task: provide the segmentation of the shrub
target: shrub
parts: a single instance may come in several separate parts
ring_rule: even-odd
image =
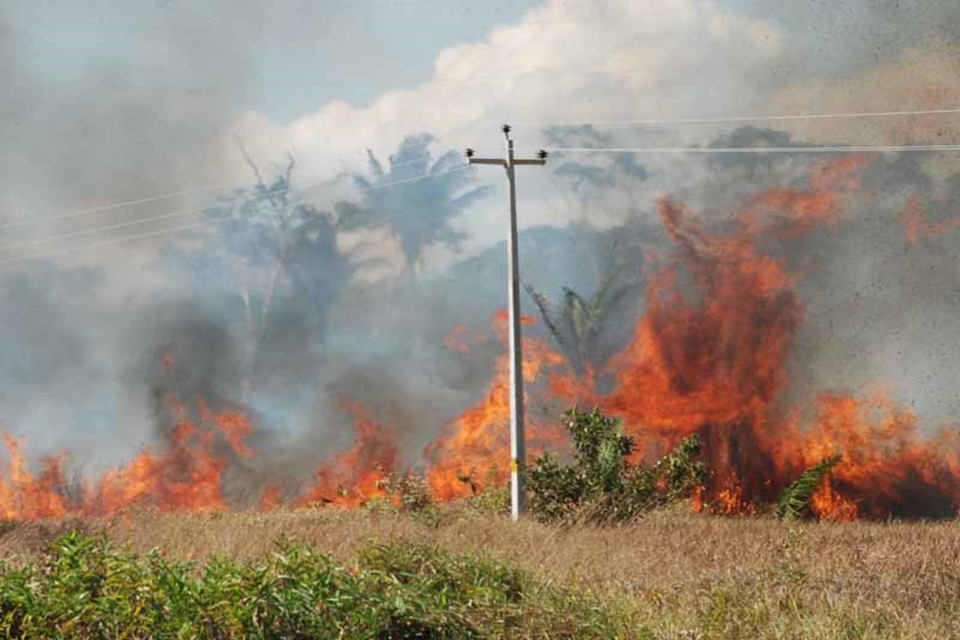
[[[0,637],[9,638],[278,638],[404,638],[545,637],[570,638],[615,636],[614,617],[591,601],[545,587],[515,568],[478,557],[452,555],[431,546],[396,544],[367,546],[354,566],[337,565],[329,556],[290,542],[281,542],[274,553],[259,561],[245,564],[225,558],[215,558],[203,566],[168,560],[159,551],[140,557],[117,552],[102,539],[69,534],[58,541],[32,565],[0,568]]]
[[[498,476],[496,467],[489,467],[485,481],[479,484],[472,472],[459,475],[458,479],[464,484],[469,486],[472,494],[462,501],[466,512],[482,516],[497,515],[505,515],[510,513],[510,491],[509,480],[505,483]]]
[[[695,435],[688,438],[667,455],[649,467],[631,463],[629,459],[634,450],[633,439],[622,433],[619,423],[595,408],[588,413],[575,408],[564,414],[564,425],[571,434],[574,452],[573,465],[563,465],[555,455],[549,454],[539,458],[529,472],[530,505],[532,514],[539,520],[546,522],[573,518],[595,523],[609,523],[629,521],[649,510],[688,497],[702,482],[705,476],[705,464],[695,460],[700,451],[699,439]]]

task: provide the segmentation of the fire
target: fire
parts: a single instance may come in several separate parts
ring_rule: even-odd
[[[65,470],[68,457],[64,454],[44,459],[41,474],[34,476],[30,473],[21,451],[21,443],[6,435],[5,443],[10,459],[8,472],[0,476],[0,512],[4,517],[14,519],[60,518],[67,516],[89,516],[110,515],[134,506],[150,506],[167,511],[199,511],[226,510],[227,504],[222,492],[222,474],[228,463],[215,453],[215,433],[196,424],[189,416],[185,408],[176,398],[169,397],[167,406],[177,418],[177,423],[170,433],[168,449],[160,454],[144,450],[128,464],[119,468],[107,470],[95,485],[83,481],[69,482]]]
[[[621,416],[648,456],[656,455],[688,434],[700,433],[713,475],[704,501],[720,513],[748,513],[770,500],[803,470],[838,452],[844,458],[814,496],[813,509],[818,517],[844,520],[865,517],[953,515],[960,504],[960,457],[956,432],[942,431],[933,441],[921,438],[917,417],[881,395],[863,399],[846,393],[828,394],[819,399],[816,419],[803,425],[795,413],[783,417],[774,407],[779,394],[788,384],[786,364],[793,337],[803,319],[804,307],[796,288],[801,279],[783,260],[764,254],[762,244],[769,235],[788,236],[835,223],[842,213],[844,200],[855,191],[864,159],[856,155],[827,165],[811,180],[808,190],[775,190],[758,196],[739,217],[740,229],[716,234],[692,221],[688,211],[666,200],[659,202],[660,218],[677,251],[650,279],[647,310],[637,325],[633,340],[610,364],[617,385],[601,404]]]
[[[804,273],[767,249],[814,230],[835,228],[842,222],[849,197],[857,193],[866,157],[854,154],[821,166],[803,187],[773,189],[757,195],[721,229],[698,221],[685,207],[666,199],[658,201],[658,213],[670,245],[648,255],[646,306],[625,346],[605,365],[578,373],[535,332],[535,318],[522,315],[528,460],[549,449],[565,449],[567,441],[553,416],[545,420],[535,410],[545,404],[594,404],[621,418],[638,445],[637,459],[658,458],[687,435],[699,434],[711,473],[708,484],[696,493],[694,507],[724,514],[754,513],[770,502],[806,469],[838,454],[842,458],[812,497],[812,512],[819,518],[843,521],[864,518],[953,516],[960,505],[960,432],[946,428],[924,439],[917,416],[884,394],[827,393],[804,406],[783,407],[784,391],[790,384],[786,363],[806,309],[798,291]],[[95,481],[69,479],[66,453],[42,459],[39,473],[30,472],[21,441],[4,435],[9,461],[0,472],[0,518],[28,519],[110,515],[140,505],[171,511],[224,510],[232,506],[224,491],[224,476],[232,467],[257,463],[262,457],[249,443],[256,433],[246,411],[213,409],[202,398],[192,399],[196,412],[172,395],[166,400],[173,425],[162,448],[143,451],[128,464],[109,470]],[[495,363],[492,380],[477,404],[445,423],[423,453],[428,485],[435,499],[449,500],[470,495],[486,482],[505,483],[509,458],[509,368],[506,311],[500,311],[492,318],[492,330],[469,326],[455,327],[442,344],[456,353],[468,353],[476,343],[494,341],[504,350]],[[272,510],[286,504],[299,508],[325,503],[352,507],[385,495],[384,480],[404,467],[395,433],[355,400],[345,399],[339,407],[352,417],[357,434],[354,444],[318,465],[311,483],[296,494],[287,478],[271,478],[254,508]],[[929,223],[914,198],[900,217],[910,244],[960,226],[960,218]],[[169,371],[175,363],[169,351],[160,356]]]
[[[399,452],[392,433],[376,423],[356,401],[348,400],[342,406],[353,416],[357,433],[357,440],[350,449],[337,455],[320,466],[315,473],[315,484],[297,500],[303,506],[319,503],[357,506],[372,498],[384,496],[382,484],[388,473],[396,470],[399,465]]]
[[[747,234],[754,236],[771,233],[782,236],[789,236],[805,233],[820,225],[836,225],[842,213],[844,199],[860,188],[859,172],[870,161],[865,154],[853,154],[823,165],[817,168],[811,178],[809,189],[782,188],[770,189],[755,197],[738,217],[746,226]]]
[[[775,395],[786,383],[783,367],[791,338],[802,317],[802,306],[795,291],[796,280],[779,261],[760,254],[748,237],[715,237],[689,222],[687,211],[667,201],[660,201],[660,214],[666,229],[680,249],[679,263],[654,275],[648,291],[648,309],[638,325],[632,342],[610,363],[616,377],[616,388],[606,399],[606,405],[625,419],[628,425],[641,426],[659,436],[686,436],[709,424],[729,425],[742,421],[763,421]],[[681,290],[679,267],[687,267],[698,288],[700,300],[692,303]]]
[[[29,472],[22,450],[22,442],[13,438],[8,434],[4,434],[4,442],[10,458],[8,467],[0,482],[0,517],[7,520],[26,519],[60,518],[69,514],[70,510],[65,497],[54,489],[67,485],[63,470],[64,456],[47,457],[43,462],[43,471],[36,478]]]
[[[800,461],[807,467],[838,452],[844,457],[815,497],[814,510],[820,517],[847,520],[862,516],[878,518],[887,517],[954,516],[960,501],[960,485],[957,473],[960,468],[960,438],[955,431],[944,429],[933,439],[920,437],[918,420],[913,413],[880,394],[858,399],[846,394],[828,394],[819,399],[818,414],[814,422],[800,437]],[[786,457],[786,452],[780,450],[781,457]]]
[[[510,414],[509,385],[509,355],[505,353],[497,359],[494,378],[482,401],[442,427],[440,436],[426,447],[425,456],[428,463],[427,477],[432,494],[442,501],[469,495],[484,482],[504,483],[509,475],[507,462],[510,458],[509,418]],[[565,364],[562,356],[551,350],[543,340],[523,338],[523,379],[530,386],[539,379],[545,370]],[[543,424],[533,419],[528,410],[525,424],[528,440],[528,456],[563,441],[563,437],[552,424]],[[501,343],[505,345],[507,341],[507,311],[501,310],[494,315],[492,323]],[[536,322],[532,316],[523,315],[520,319],[522,325],[531,326]],[[525,388],[525,398],[528,405],[532,398],[531,388]]]
[[[269,485],[263,492],[259,501],[258,508],[259,511],[264,512],[272,511],[281,507],[283,503],[282,492],[281,488],[276,485]]]
[[[212,411],[201,397],[198,402],[201,415],[204,421],[216,425],[226,440],[237,454],[244,458],[251,458],[255,452],[244,442],[253,434],[253,427],[246,415],[242,413],[229,411],[219,412]]]

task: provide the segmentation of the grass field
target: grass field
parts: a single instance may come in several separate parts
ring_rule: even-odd
[[[89,534],[103,533],[118,548],[140,555],[158,547],[171,559],[206,563],[217,555],[256,565],[276,550],[275,541],[287,537],[326,554],[345,567],[353,567],[374,541],[394,549],[435,549],[448,558],[487,557],[506,571],[517,570],[535,585],[528,593],[549,593],[551,606],[537,600],[522,605],[538,616],[571,615],[563,624],[513,628],[476,627],[508,637],[612,636],[648,638],[960,638],[960,522],[924,523],[785,524],[770,518],[728,518],[691,514],[680,508],[656,513],[629,527],[606,529],[549,527],[530,522],[514,524],[499,516],[447,509],[439,518],[428,521],[405,515],[357,510],[189,515],[134,514],[107,521],[7,524],[0,536],[0,552],[15,567],[33,560],[64,532],[78,528]],[[428,634],[384,637],[435,637]]]

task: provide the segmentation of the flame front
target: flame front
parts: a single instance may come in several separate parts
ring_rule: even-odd
[[[509,423],[510,406],[509,355],[505,353],[497,359],[495,376],[481,402],[443,426],[440,436],[426,447],[425,455],[428,465],[427,479],[433,495],[444,501],[467,496],[481,489],[485,483],[503,484],[509,475],[510,443]],[[536,383],[545,369],[564,364],[562,356],[551,350],[543,340],[526,338],[523,341],[523,378],[527,384]],[[563,437],[552,424],[534,420],[531,412],[527,412],[525,425],[531,455],[562,443]],[[507,345],[507,316],[505,311],[500,311],[493,317],[493,324],[500,342]],[[533,316],[521,316],[521,324],[528,326],[535,324]],[[531,396],[529,388],[524,394],[529,403]],[[456,348],[462,351],[465,344],[459,341]],[[457,331],[456,335],[462,335],[464,331]]]
[[[399,464],[399,453],[392,434],[372,419],[358,402],[350,400],[343,403],[344,408],[353,416],[358,434],[356,441],[350,449],[337,455],[320,466],[315,473],[315,484],[297,500],[303,506],[319,503],[357,506],[370,499],[385,496],[382,484],[388,473],[397,469]]]
[[[772,501],[781,490],[806,469],[838,453],[843,458],[813,495],[812,511],[822,519],[953,516],[960,504],[960,434],[948,427],[925,439],[916,416],[883,394],[826,393],[803,407],[782,406],[790,382],[786,365],[806,308],[797,291],[804,274],[765,249],[819,229],[832,229],[841,224],[849,197],[857,192],[865,158],[856,154],[819,167],[805,189],[775,189],[759,194],[721,230],[697,221],[685,207],[665,199],[658,203],[659,218],[674,250],[648,263],[646,306],[624,348],[607,363],[586,363],[578,373],[540,337],[523,337],[528,457],[568,444],[554,417],[546,419],[533,408],[543,405],[595,404],[621,418],[638,445],[637,459],[656,458],[689,434],[699,434],[712,475],[696,496],[696,506],[725,514],[753,513]],[[106,472],[95,482],[68,479],[66,454],[46,457],[37,475],[31,474],[20,440],[4,435],[9,460],[0,477],[0,516],[9,520],[109,515],[136,506],[193,511],[228,509],[231,503],[223,494],[224,475],[232,466],[259,461],[259,454],[248,442],[255,432],[244,411],[218,411],[196,398],[198,421],[176,397],[166,401],[175,422],[161,451],[143,451],[128,464]],[[477,404],[444,423],[423,454],[429,488],[438,500],[468,496],[488,482],[506,482],[509,456],[509,359],[504,352],[495,362],[493,379]],[[357,434],[354,445],[318,464],[312,482],[297,493],[283,477],[263,487],[257,508],[268,511],[285,504],[301,507],[323,504],[354,506],[385,494],[384,481],[390,473],[406,471],[394,433],[354,399],[346,399],[340,407],[352,417]],[[956,219],[930,223],[913,199],[900,217],[908,245],[960,226]],[[455,327],[443,344],[456,354],[465,354],[491,334],[480,327]],[[506,313],[494,316],[492,337],[506,350]],[[169,352],[161,357],[167,370],[175,366]],[[535,319],[523,316],[522,322],[531,334]]]

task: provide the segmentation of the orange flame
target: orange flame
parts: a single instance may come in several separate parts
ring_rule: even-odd
[[[168,398],[168,405],[179,418],[178,424],[171,430],[169,449],[161,454],[143,451],[124,467],[107,470],[94,487],[82,481],[71,487],[64,472],[67,455],[45,458],[40,475],[35,477],[30,473],[21,451],[20,443],[9,436],[5,436],[5,443],[10,459],[8,472],[0,476],[0,511],[5,517],[20,519],[59,518],[70,515],[81,516],[109,515],[133,506],[153,506],[166,511],[186,510],[191,511],[225,510],[227,506],[221,487],[221,478],[228,461],[214,454],[215,435],[212,431],[200,428],[188,416],[183,406],[174,398]]]
[[[505,353],[497,359],[494,379],[481,402],[443,426],[440,436],[425,448],[425,457],[428,463],[427,480],[432,493],[436,498],[444,501],[469,496],[484,482],[504,483],[509,475],[510,441],[509,427],[510,405],[509,355]],[[539,379],[544,370],[564,364],[563,357],[551,350],[542,340],[523,338],[523,379],[530,385]],[[553,444],[563,441],[564,437],[552,424],[544,425],[534,420],[530,412],[526,412],[526,431],[529,439],[528,448],[531,456]],[[507,342],[507,311],[502,309],[493,316],[492,323],[501,343]],[[535,324],[533,316],[521,315],[521,323],[528,326]],[[531,397],[531,390],[527,388],[524,395],[529,404]]]
[[[350,449],[337,455],[320,466],[315,474],[315,484],[298,501],[301,507],[317,503],[357,506],[372,498],[383,497],[385,493],[382,484],[388,474],[396,469],[399,463],[399,452],[392,433],[372,420],[360,404],[352,400],[346,400],[342,406],[353,416],[358,434],[357,440]]]
[[[844,199],[859,183],[853,172],[864,165],[863,159],[855,156],[829,164],[812,180],[810,190],[771,191],[754,200],[771,208],[764,218],[751,209],[741,215],[742,229],[717,235],[693,223],[685,209],[661,200],[660,218],[678,250],[673,260],[650,280],[647,311],[639,321],[632,341],[610,364],[617,386],[605,400],[606,406],[622,417],[648,455],[656,455],[686,435],[700,433],[713,475],[705,500],[722,513],[745,513],[770,500],[804,469],[838,453],[844,457],[814,497],[813,510],[818,517],[845,520],[861,517],[952,515],[960,504],[960,448],[942,444],[958,440],[956,433],[944,431],[932,442],[921,439],[916,416],[881,396],[862,400],[846,394],[828,394],[819,400],[819,416],[804,429],[794,417],[785,419],[774,412],[774,400],[787,383],[785,365],[793,337],[803,318],[803,305],[796,290],[800,277],[790,272],[784,261],[762,253],[761,242],[767,234],[798,233],[838,219]],[[682,277],[689,274],[698,292],[695,302],[685,291]]]
[[[800,409],[785,410],[776,403],[789,383],[786,366],[792,342],[805,313],[797,288],[803,275],[763,249],[770,238],[782,240],[841,222],[847,197],[856,192],[866,159],[855,154],[821,166],[805,188],[773,189],[756,196],[735,218],[735,228],[718,232],[694,220],[686,209],[665,199],[658,202],[659,217],[673,246],[650,262],[646,308],[626,346],[601,370],[577,374],[540,338],[525,336],[523,370],[527,408],[546,400],[599,405],[623,419],[625,428],[637,441],[639,459],[659,457],[686,435],[699,434],[712,475],[695,497],[694,506],[728,514],[751,513],[770,501],[805,469],[839,453],[843,458],[813,495],[812,509],[817,518],[840,519],[955,515],[960,504],[960,433],[946,429],[925,440],[916,416],[884,395],[825,394],[816,400],[809,420]],[[257,452],[247,444],[255,430],[244,412],[215,411],[199,398],[197,421],[175,397],[167,400],[176,421],[163,451],[143,451],[127,465],[107,471],[96,483],[67,480],[67,454],[45,457],[36,476],[30,471],[19,440],[3,435],[9,461],[0,472],[0,518],[23,519],[105,515],[146,504],[164,510],[221,510],[230,507],[223,493],[223,474],[237,458],[252,459]],[[479,403],[443,425],[437,438],[424,449],[429,488],[442,501],[470,495],[483,481],[504,482],[509,474],[509,362],[506,352],[496,361],[493,379]],[[376,422],[358,402],[349,399],[341,405],[353,418],[357,436],[354,444],[317,467],[312,485],[290,501],[300,507],[318,503],[354,506],[385,494],[383,481],[402,464],[394,433]],[[553,419],[544,422],[531,410],[526,411],[529,459],[544,450],[566,446],[566,438]],[[960,226],[960,218],[931,224],[913,198],[900,218],[910,244]],[[462,353],[491,333],[461,325],[444,340],[445,347]],[[257,509],[279,508],[287,493],[273,483],[262,492]],[[506,310],[494,315],[492,337],[507,344]],[[170,351],[161,355],[164,366],[172,370],[174,362]],[[598,392],[598,378],[613,384],[608,393]],[[534,317],[522,316],[524,326],[535,325]]]

